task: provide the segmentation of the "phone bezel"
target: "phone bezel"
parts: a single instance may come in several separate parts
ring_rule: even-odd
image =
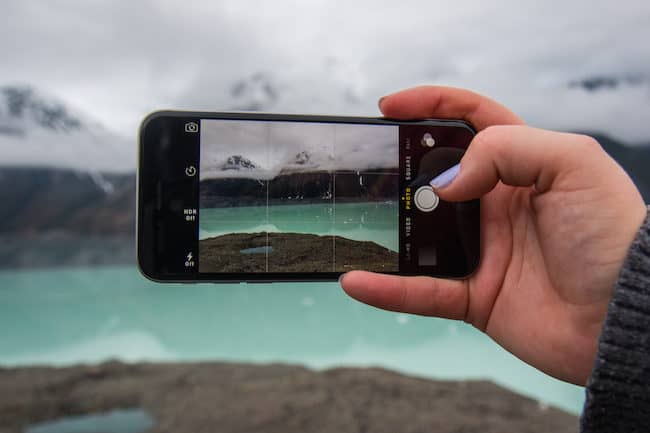
[[[143,231],[141,227],[143,223],[143,193],[141,173],[144,164],[145,144],[145,136],[144,132],[151,121],[163,117],[205,119],[272,121],[382,125],[398,126],[403,125],[451,126],[463,128],[475,135],[477,130],[466,121],[458,119],[417,119],[405,120],[380,117],[371,117],[300,114],[288,114],[253,112],[214,112],[171,110],[160,110],[148,114],[141,123],[138,134],[138,145],[136,195],[136,255],[138,267],[143,276],[155,282],[195,283],[199,282],[228,283],[318,282],[336,281],[344,272],[317,272],[265,273],[227,273],[219,274],[219,278],[214,278],[215,274],[197,272],[189,274],[157,274],[145,266],[144,254],[155,254],[152,248],[149,252],[144,248]],[[472,263],[471,270],[465,275],[435,275],[440,278],[464,279],[473,274],[477,268],[480,260],[478,253],[476,263]],[[423,275],[419,273],[394,272],[390,274],[408,276]],[[476,242],[480,252],[480,237]]]

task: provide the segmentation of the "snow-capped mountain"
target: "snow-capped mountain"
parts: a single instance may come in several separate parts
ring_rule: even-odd
[[[126,139],[112,132],[97,122],[71,108],[64,102],[28,86],[1,86],[0,91],[0,166],[20,166],[65,168],[93,172],[129,172],[135,170],[136,151],[135,146]]]
[[[394,126],[321,123],[275,122],[253,121],[247,122],[216,120],[203,120],[201,124],[200,179],[239,178],[269,180],[281,174],[336,171],[366,171],[370,169],[398,168],[398,128]],[[233,155],[234,148],[238,154]]]
[[[244,157],[240,155],[234,155],[227,158],[226,162],[222,165],[222,170],[248,170],[253,169],[257,167],[257,165],[249,159]]]
[[[295,155],[294,162],[297,165],[308,165],[311,159],[311,156],[309,152],[305,151],[301,151]]]

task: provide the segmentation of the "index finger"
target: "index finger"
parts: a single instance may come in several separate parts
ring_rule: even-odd
[[[401,91],[382,98],[379,103],[382,113],[387,117],[398,119],[442,118],[461,119],[467,121],[480,131],[492,125],[521,125],[526,123],[509,109],[495,101],[477,93],[467,90],[458,88],[437,86],[420,86]]]

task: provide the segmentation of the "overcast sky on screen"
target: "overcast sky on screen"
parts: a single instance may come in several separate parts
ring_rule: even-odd
[[[628,141],[650,141],[650,4],[647,0],[631,1],[432,1],[204,1],[143,1],[61,0],[39,1],[3,0],[0,22],[0,84],[28,84],[60,97],[124,136],[134,137],[141,117],[158,108],[226,110],[257,105],[267,111],[367,115],[377,115],[376,101],[382,95],[404,87],[427,83],[466,87],[488,95],[508,105],[530,123],[538,126],[574,130],[601,130]],[[600,77],[612,78],[617,84],[590,91],[570,83]],[[245,92],[236,92],[238,82],[248,82]],[[267,84],[273,89],[272,96],[263,90]]]

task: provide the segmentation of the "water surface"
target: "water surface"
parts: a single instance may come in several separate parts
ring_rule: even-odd
[[[90,414],[75,416],[69,416],[64,418],[41,422],[27,426],[24,432],[27,433],[101,433],[141,433],[151,429],[154,425],[154,420],[148,413],[140,409],[121,409],[108,412]]]
[[[398,202],[364,202],[361,203],[311,204],[260,206],[217,208],[208,208],[200,209],[199,220],[199,239],[205,239],[231,233],[284,232],[342,236],[349,239],[363,241],[369,240],[394,251],[398,251]]]
[[[162,285],[151,282],[142,277],[134,267],[118,267],[9,272],[0,272],[0,363],[6,366],[41,364],[67,365],[118,359],[126,361],[195,361],[204,360],[299,363],[318,369],[344,365],[383,367],[414,375],[441,379],[489,379],[523,394],[577,413],[581,410],[584,394],[583,389],[550,378],[527,365],[496,345],[490,338],[464,323],[386,312],[363,305],[347,297],[335,283],[229,284]]]

